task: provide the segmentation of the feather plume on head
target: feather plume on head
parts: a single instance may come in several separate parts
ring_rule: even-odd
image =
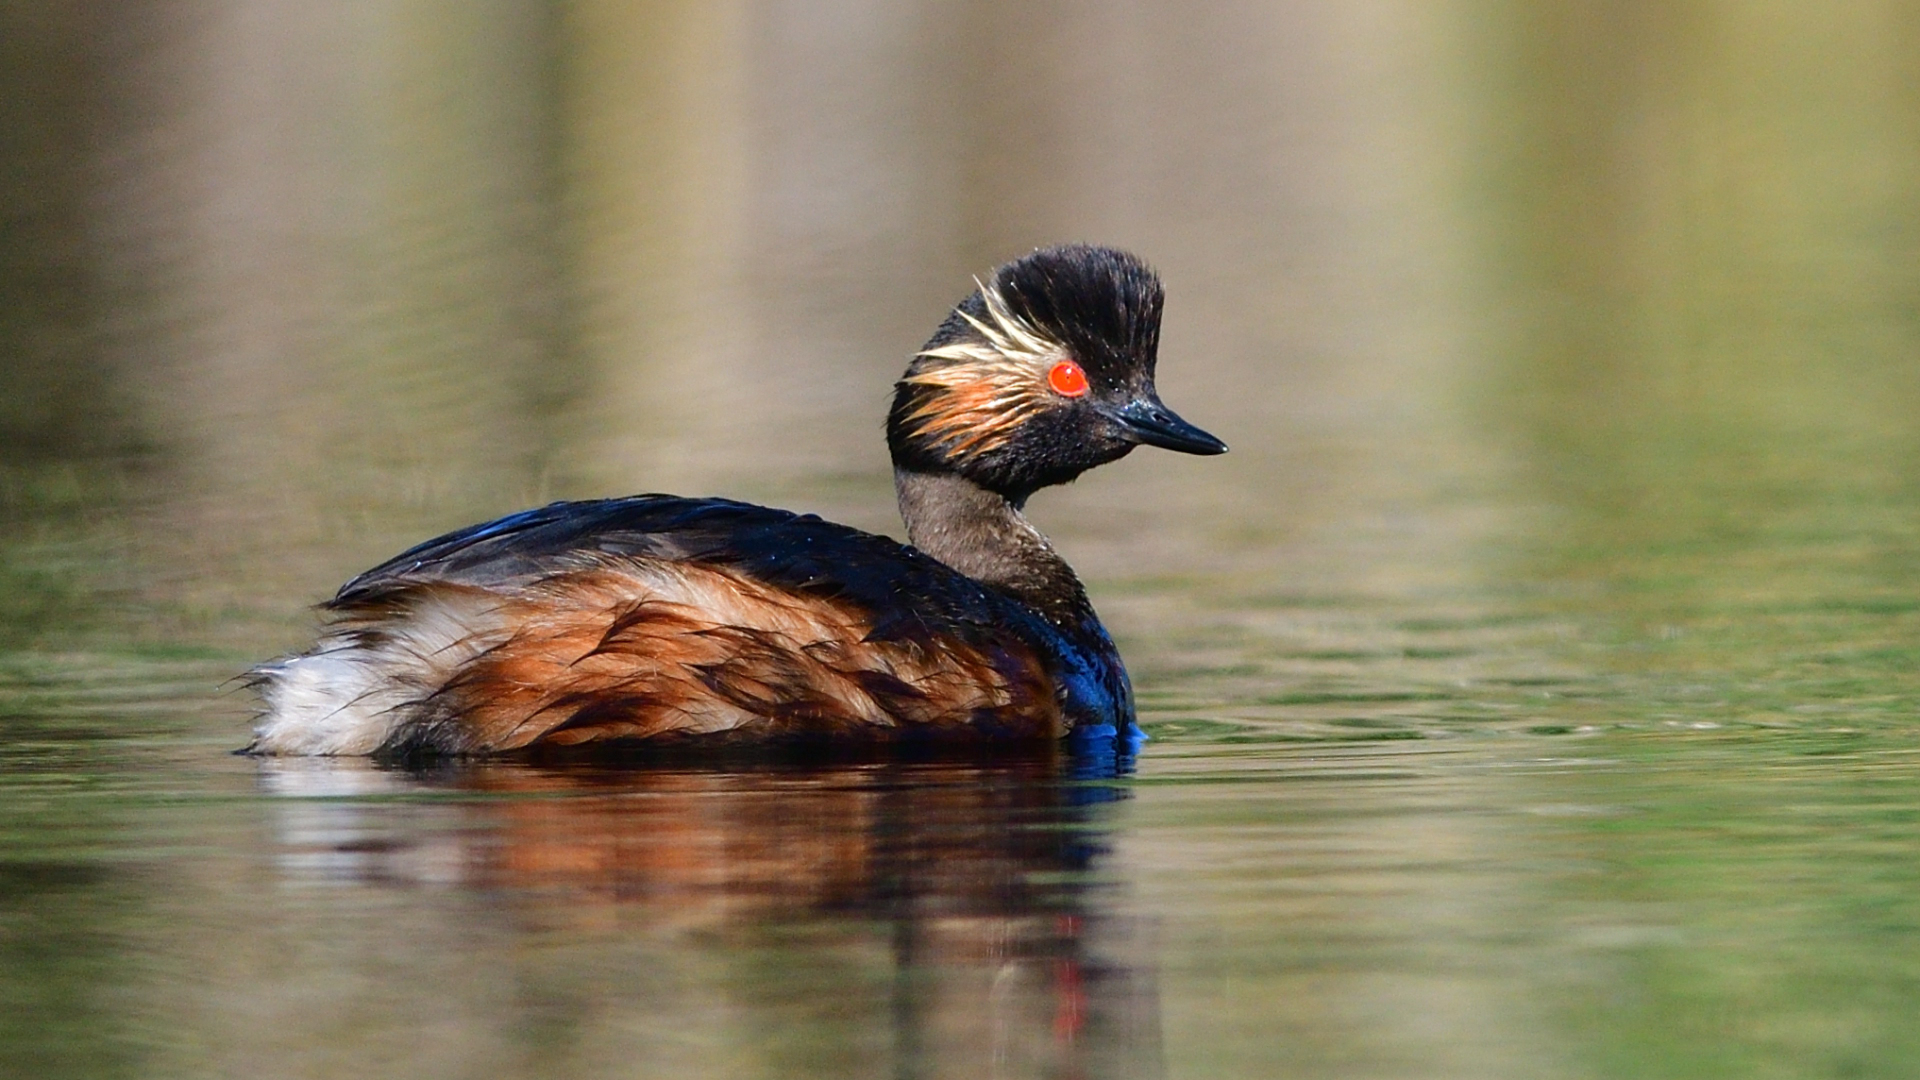
[[[1013,312],[997,290],[976,279],[986,318],[977,317],[962,308],[955,313],[980,335],[921,351],[916,358],[947,363],[924,365],[916,363],[901,380],[902,386],[927,387],[934,392],[921,395],[900,419],[916,438],[941,446],[950,454],[963,457],[1004,447],[1014,430],[1049,405],[1046,378],[1051,366],[1069,357],[1065,347],[1049,338]]]

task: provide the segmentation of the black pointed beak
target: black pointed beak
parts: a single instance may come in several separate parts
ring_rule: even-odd
[[[1136,441],[1144,444],[1197,455],[1217,455],[1227,451],[1227,445],[1216,437],[1185,421],[1158,401],[1156,396],[1136,400],[1121,408],[1114,416]]]

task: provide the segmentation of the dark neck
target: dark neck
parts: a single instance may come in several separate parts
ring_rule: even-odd
[[[913,545],[951,568],[1029,604],[1061,628],[1073,627],[1092,613],[1083,589],[1070,567],[1010,500],[955,474],[918,472],[896,467],[895,480],[900,509]]]

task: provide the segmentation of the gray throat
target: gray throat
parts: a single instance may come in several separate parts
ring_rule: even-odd
[[[925,473],[895,468],[895,482],[900,510],[913,545],[947,566],[1030,604],[1058,625],[1067,626],[1090,610],[1082,587],[1069,565],[1056,553],[1047,540],[1008,499],[958,475]]]

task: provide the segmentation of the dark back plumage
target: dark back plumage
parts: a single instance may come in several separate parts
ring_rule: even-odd
[[[348,581],[326,606],[350,611],[395,588],[444,583],[490,588],[521,585],[625,558],[685,562],[722,568],[799,595],[850,604],[871,617],[874,640],[901,640],[945,634],[971,640],[1032,618],[1001,595],[898,542],[805,514],[734,501],[653,494],[601,500],[558,502],[457,531],[423,543]]]

